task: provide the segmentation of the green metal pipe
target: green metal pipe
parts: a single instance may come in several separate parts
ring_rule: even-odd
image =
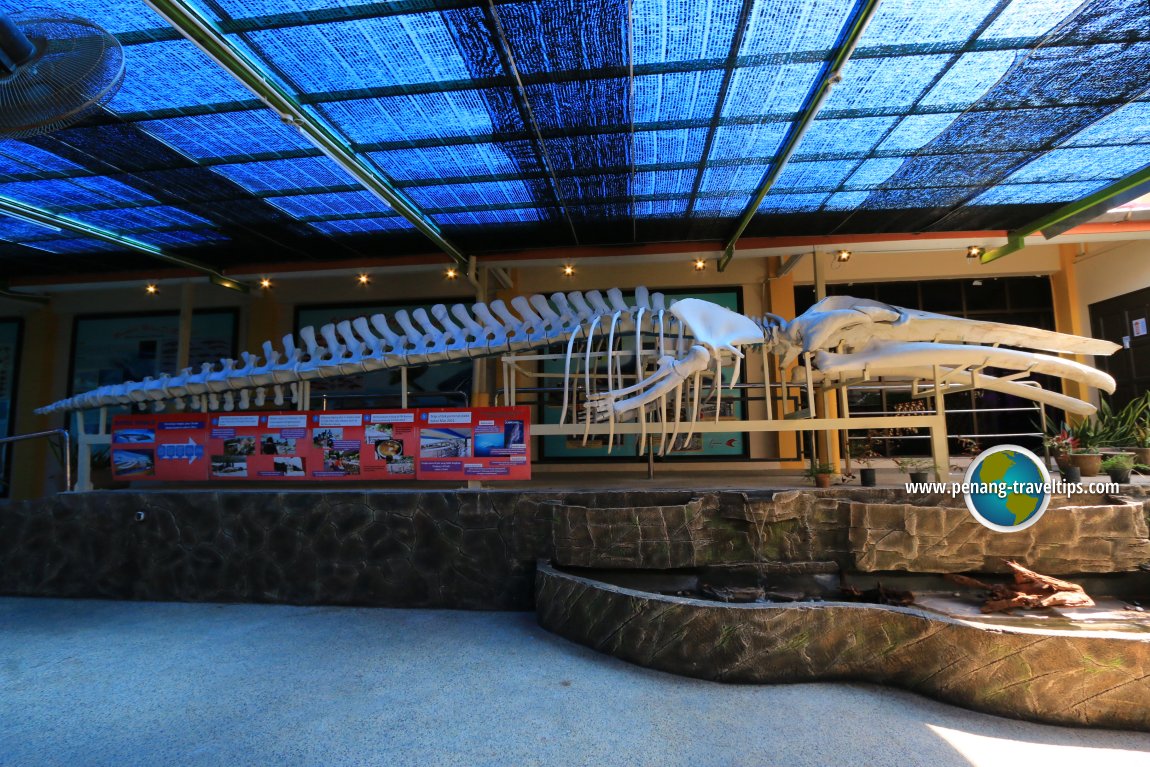
[[[1028,224],[1007,233],[1008,244],[987,251],[980,258],[981,264],[989,263],[1022,249],[1025,245],[1025,238],[1077,215],[1114,197],[1150,181],[1150,164],[1116,181],[1111,184],[1076,201],[1069,203],[1046,215]]]
[[[182,0],[145,0],[149,5],[168,21],[171,25],[230,73],[279,115],[281,120],[296,127],[305,137],[373,194],[388,204],[458,264],[467,267],[467,258],[460,250],[444,237],[437,224],[400,190],[360,158],[349,145],[329,127],[305,111],[300,102],[245,54],[234,47],[216,25]]]
[[[723,272],[733,257],[736,244],[795,151],[829,95],[833,85],[841,80],[841,71],[852,54],[868,24],[876,12],[881,0],[859,0],[852,22],[841,42],[836,48],[814,89],[809,95],[805,107],[789,130],[788,135],[769,171],[760,184],[750,202],[741,215],[734,232],[725,245],[724,252],[718,263],[718,270]]]
[[[98,227],[64,217],[10,198],[0,197],[0,212],[21,220],[61,230],[65,230],[106,242],[138,253],[207,275],[212,283],[230,289],[245,293],[250,291],[250,285],[225,276],[213,267],[193,259],[168,253],[156,246]]]

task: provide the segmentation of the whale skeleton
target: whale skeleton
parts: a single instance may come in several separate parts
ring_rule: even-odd
[[[284,335],[278,350],[271,340],[262,344],[262,356],[243,351],[239,361],[228,359],[138,381],[104,386],[36,409],[41,414],[123,405],[162,410],[170,403],[178,410],[240,410],[268,405],[299,404],[302,384],[312,380],[554,348],[564,353],[563,395],[560,422],[646,420],[650,414],[666,423],[669,398],[673,399],[676,438],[684,411],[688,425],[697,422],[704,395],[718,418],[722,389],[737,384],[747,349],[778,355],[782,370],[798,359],[809,383],[830,387],[866,381],[915,382],[934,379],[950,388],[979,388],[1011,394],[1085,416],[1097,410],[1090,402],[1022,383],[1019,379],[1033,373],[1052,375],[1112,393],[1116,384],[1109,375],[1083,363],[1055,355],[1110,355],[1121,347],[1111,342],[1021,326],[952,317],[843,296],[825,298],[791,321],[769,314],[754,319],[701,299],[669,300],[640,286],[628,302],[620,289],[539,295],[467,305],[459,304],[360,317]],[[727,380],[722,371],[727,365],[734,366]]]

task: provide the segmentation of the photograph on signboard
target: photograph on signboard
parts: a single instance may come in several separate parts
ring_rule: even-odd
[[[144,450],[127,450],[120,449],[113,451],[114,473],[119,476],[153,476],[155,472],[155,464],[154,451],[150,449]]]
[[[515,447],[525,445],[525,429],[523,420],[507,420],[504,424],[504,443],[506,447]]]
[[[420,433],[420,458],[448,458],[471,457],[472,429],[450,428],[423,428]]]
[[[261,439],[261,447],[260,451],[262,455],[296,455],[296,439],[282,437],[278,434],[264,434]]]
[[[387,461],[387,473],[394,475],[403,475],[415,477],[415,460],[413,456],[397,456]]]
[[[313,443],[316,447],[329,448],[334,447],[334,442],[344,440],[344,431],[342,427],[324,427],[312,429],[313,437]]]
[[[365,426],[365,440],[369,442],[388,441],[393,439],[394,432],[394,428],[393,424],[387,423],[372,423]]]
[[[294,456],[284,456],[273,459],[273,470],[287,476],[306,476],[305,461],[304,457]]]
[[[155,432],[153,429],[136,428],[132,429],[122,429],[113,433],[113,442],[118,444],[127,443],[150,443],[155,441]]]
[[[324,452],[324,471],[339,472],[356,475],[360,474],[360,449],[346,449],[326,448]]]
[[[506,455],[505,442],[505,434],[502,430],[495,432],[480,432],[477,430],[474,437],[474,443],[475,457],[490,457],[494,455]]]
[[[244,477],[248,476],[247,456],[243,455],[226,454],[224,455],[213,455],[211,458],[211,472],[213,476],[222,477]]]
[[[243,437],[232,438],[224,440],[224,454],[228,456],[247,456],[255,454],[255,437],[247,436]]]
[[[374,442],[374,453],[377,460],[391,462],[398,458],[403,456],[403,442],[395,439],[382,439]]]

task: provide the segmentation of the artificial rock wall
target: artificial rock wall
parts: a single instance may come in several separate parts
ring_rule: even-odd
[[[999,534],[981,527],[953,499],[921,497],[910,503],[902,491],[843,487],[825,491],[521,491],[215,490],[93,492],[14,504],[0,511],[0,594],[196,601],[245,601],[482,609],[531,609],[536,559],[546,559],[567,567],[662,570],[745,562],[832,562],[847,572],[915,572],[1002,571],[1001,558],[1013,558],[1040,572],[1058,575],[1133,571],[1150,560],[1147,517],[1140,498],[1084,499],[1088,505],[1071,509],[1060,498],[1039,523],[1023,533]]]

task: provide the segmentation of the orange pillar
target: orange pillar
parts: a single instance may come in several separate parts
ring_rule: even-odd
[[[17,407],[12,434],[25,434],[60,427],[71,429],[71,420],[58,416],[38,416],[32,410],[50,402],[54,375],[64,374],[54,369],[53,360],[56,348],[57,318],[47,307],[25,316],[17,385]],[[54,492],[62,487],[62,479],[52,489],[47,486],[48,468],[51,464],[53,475],[63,475],[62,465],[52,449],[58,440],[35,439],[10,445],[12,452],[11,476],[12,484],[10,497],[15,500],[41,497],[49,489]]]
[[[1086,322],[1081,309],[1078,287],[1075,261],[1079,246],[1073,244],[1059,245],[1060,270],[1050,275],[1052,289],[1056,331],[1077,335],[1087,335]],[[1064,394],[1081,399],[1089,399],[1087,387],[1079,382],[1063,379],[1062,388]],[[1080,355],[1064,355],[1081,362],[1090,362],[1086,358]]]

